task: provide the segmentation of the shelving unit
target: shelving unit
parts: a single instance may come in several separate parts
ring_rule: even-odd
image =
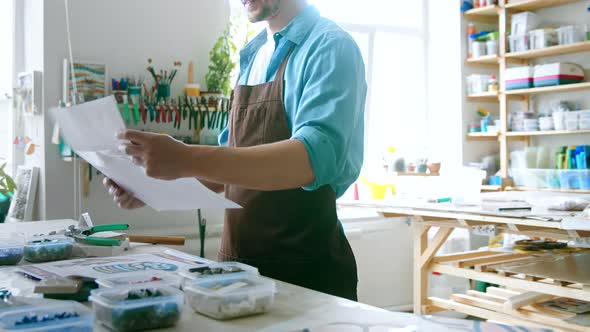
[[[546,136],[565,135],[588,134],[590,134],[590,130],[580,130],[570,131],[564,130],[562,131],[544,131],[522,132],[508,132],[507,131],[506,136],[511,137],[520,137],[541,136]]]
[[[526,293],[541,293],[549,297],[564,297],[590,301],[590,286],[570,283],[559,280],[545,280],[529,276],[523,277],[494,271],[491,267],[495,263],[528,258],[517,253],[471,252],[434,256],[440,247],[447,239],[454,228],[494,225],[495,231],[565,240],[578,237],[590,236],[590,232],[560,230],[559,222],[551,224],[526,220],[520,225],[511,220],[485,214],[475,216],[459,213],[419,210],[408,211],[391,209],[383,215],[413,216],[415,258],[416,262],[414,297],[414,311],[425,314],[446,310],[452,310],[478,317],[510,324],[535,327],[553,328],[560,331],[586,331],[587,327],[566,322],[563,313],[552,312],[533,303],[517,308],[506,310],[507,299]],[[466,65],[495,67],[498,71],[499,92],[466,96],[469,102],[499,102],[500,133],[466,133],[467,141],[497,141],[499,145],[502,186],[483,185],[481,190],[486,192],[503,191],[533,191],[590,194],[590,190],[517,187],[509,177],[510,142],[522,140],[527,147],[535,137],[563,136],[568,139],[568,144],[577,143],[583,144],[590,141],[590,130],[514,132],[509,131],[508,117],[514,101],[522,103],[522,109],[529,109],[532,96],[590,90],[590,82],[527,89],[507,90],[504,77],[508,67],[514,65],[530,65],[534,61],[543,58],[590,51],[590,41],[513,53],[507,53],[507,29],[512,14],[580,2],[583,0],[526,0],[511,3],[507,0],[499,0],[498,8],[482,8],[466,12],[464,16],[467,21],[498,23],[499,39],[499,55],[465,60]],[[500,286],[488,288],[488,292],[469,291],[465,294],[454,294],[447,298],[427,297],[428,275],[432,272],[491,283]],[[429,241],[427,235],[430,227],[439,227],[437,234]],[[572,135],[584,135],[579,142],[572,142]]]
[[[585,52],[590,52],[590,40],[567,45],[561,45],[521,52],[507,53],[507,27],[510,22],[510,16],[515,13],[527,11],[532,11],[575,3],[583,3],[583,0],[499,0],[499,5],[469,10],[464,13],[465,20],[470,21],[490,23],[497,23],[499,35],[499,54],[466,60],[466,65],[489,66],[498,68],[499,92],[491,92],[466,96],[467,101],[476,103],[493,102],[499,103],[500,121],[500,133],[467,133],[467,140],[474,141],[498,141],[500,153],[500,173],[502,180],[501,190],[535,190],[585,193],[590,194],[590,190],[563,190],[528,188],[514,188],[508,173],[509,169],[510,141],[521,140],[528,146],[531,142],[531,138],[537,137],[562,135],[567,137],[573,135],[588,135],[590,141],[590,130],[560,131],[510,132],[508,126],[509,102],[516,101],[523,103],[523,109],[528,109],[533,96],[545,94],[563,93],[590,90],[590,82],[515,90],[507,90],[504,79],[506,70],[510,65],[529,65],[530,61],[543,58]],[[490,187],[484,186],[481,191],[488,191]]]

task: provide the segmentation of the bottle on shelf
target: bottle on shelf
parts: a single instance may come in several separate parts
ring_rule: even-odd
[[[473,46],[472,44],[476,37],[477,33],[477,31],[474,23],[468,23],[467,28],[467,38],[468,48],[467,46],[468,52],[468,58],[472,58],[473,52]]]
[[[488,81],[488,92],[497,92],[499,89],[499,85],[495,75],[491,75],[490,79]]]

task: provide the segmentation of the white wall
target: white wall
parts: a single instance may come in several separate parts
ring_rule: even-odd
[[[451,6],[450,1],[431,0],[427,2],[428,35],[427,40],[428,68],[427,72],[428,94],[428,140],[434,155],[440,157],[445,169],[461,166],[462,156],[461,144],[463,135],[461,123],[462,119],[461,106],[461,66],[462,66],[460,41],[449,37],[460,33],[460,14],[453,2]]]
[[[108,81],[112,77],[119,78],[125,75],[143,75],[147,78],[147,58],[151,56],[156,66],[171,66],[174,60],[181,60],[185,65],[191,60],[195,62],[196,78],[204,85],[203,79],[208,63],[208,52],[225,27],[229,17],[229,7],[226,1],[214,0],[122,0],[70,0],[70,9],[73,55],[75,59],[106,63],[108,70]],[[97,176],[91,183],[89,197],[83,200],[82,209],[89,212],[97,223],[129,222],[137,232],[158,226],[159,234],[184,234],[189,229],[196,234],[196,212],[156,213],[148,208],[131,212],[119,210],[107,195]],[[64,0],[45,0],[43,15],[44,19],[44,43],[45,98],[46,109],[57,104],[61,97],[62,60],[67,57]],[[60,160],[56,146],[50,143],[52,131],[48,129],[45,133],[46,167],[47,175],[44,179],[47,189],[45,215],[47,219],[64,218],[74,218],[74,172],[72,164]],[[173,95],[181,92],[182,85],[186,80],[186,70],[179,72],[173,86]],[[205,211],[204,215],[211,221],[220,222],[222,213],[217,211]],[[45,116],[45,128],[53,128],[53,118]]]

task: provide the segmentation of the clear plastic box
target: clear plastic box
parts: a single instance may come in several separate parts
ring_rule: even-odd
[[[513,53],[514,52],[521,52],[528,51],[529,49],[529,36],[525,34],[521,35],[511,35],[508,37],[509,41],[509,52]]]
[[[21,261],[23,257],[24,247],[24,241],[20,240],[12,239],[1,239],[0,246],[0,266],[5,265],[17,265]]]
[[[276,287],[275,281],[251,274],[232,274],[215,277],[198,279],[194,281],[189,285],[184,288],[188,303],[190,304],[194,311],[219,320],[223,320],[263,313],[268,311],[274,302]]]
[[[568,26],[564,26],[557,29],[556,28],[558,41],[559,45],[563,45],[581,42],[585,40],[586,34],[585,27],[580,25],[570,25]]]
[[[488,91],[488,83],[491,78],[491,75],[472,74],[472,75],[467,76],[467,94],[469,95],[483,93]]]
[[[149,285],[125,286],[114,288],[101,288],[93,291],[89,299],[92,303],[97,320],[112,330],[117,331],[140,331],[174,326],[180,318],[182,311],[184,299],[183,293],[177,289],[163,284],[154,283]]]
[[[0,331],[35,332],[39,331],[48,332],[90,332],[93,330],[94,314],[82,304],[72,301],[60,301],[58,302],[39,305],[26,305],[4,310],[0,310]]]
[[[554,46],[558,44],[558,35],[555,29],[538,29],[537,30],[533,30],[529,32],[529,44],[531,50],[544,48]]]
[[[514,181],[515,186],[520,187],[534,188],[571,189],[581,189],[586,190],[590,189],[590,170],[586,169],[579,170],[579,169],[564,170],[550,169],[538,169],[516,168],[510,168],[510,174]]]
[[[113,288],[132,285],[144,285],[156,282],[165,284],[174,287],[179,288],[181,283],[181,277],[175,274],[169,273],[147,272],[142,272],[142,273],[130,275],[107,278],[97,279],[96,282],[101,288]]]
[[[65,238],[47,238],[43,237],[28,241],[24,247],[24,257],[28,262],[37,263],[55,261],[68,259],[72,256],[73,246],[73,241]]]
[[[219,262],[197,267],[183,269],[178,274],[183,278],[182,285],[188,285],[194,280],[222,275],[236,274],[243,273],[247,273],[255,275],[259,275],[259,272],[257,268],[252,266],[237,262]]]

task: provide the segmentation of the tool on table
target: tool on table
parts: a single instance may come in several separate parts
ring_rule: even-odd
[[[205,258],[204,250],[205,248],[206,228],[206,219],[202,218],[201,209],[198,209],[198,220],[199,226],[200,246],[200,257]]]
[[[136,235],[129,235],[128,238],[130,242],[142,243],[151,244],[172,245],[181,246],[185,244],[186,239],[185,237],[163,236],[158,236]]]
[[[532,209],[532,207],[528,206],[518,206],[514,207],[500,207],[499,206],[498,211],[531,211]]]
[[[106,224],[102,225],[84,228],[78,228],[73,225],[69,226],[68,231],[64,234],[73,238],[78,242],[90,245],[101,246],[121,246],[121,239],[109,237],[103,237],[91,236],[96,233],[105,232],[109,232],[121,230],[129,230],[129,224]]]

